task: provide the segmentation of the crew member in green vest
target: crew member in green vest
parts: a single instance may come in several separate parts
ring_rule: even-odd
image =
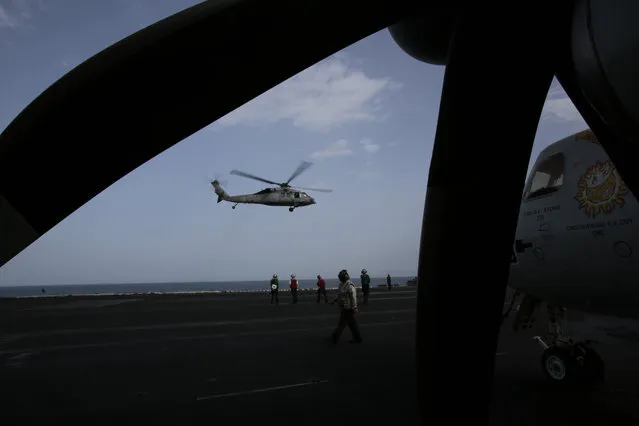
[[[370,289],[370,278],[368,274],[366,269],[362,269],[360,277],[361,283],[364,302],[363,303],[365,306],[368,302],[368,300]]]
[[[275,301],[276,304],[279,305],[279,299],[278,295],[279,287],[279,280],[277,274],[274,274],[270,282],[271,294],[271,305]]]

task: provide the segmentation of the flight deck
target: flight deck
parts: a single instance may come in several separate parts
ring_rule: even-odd
[[[290,303],[290,295],[282,291],[279,306],[269,304],[269,294],[149,295],[7,299],[0,301],[0,374],[4,416],[21,419],[21,424],[54,424],[82,419],[94,424],[136,419],[137,424],[185,424],[204,415],[213,423],[314,425],[349,424],[418,424],[414,347],[416,295],[414,287],[401,287],[391,290],[373,288],[369,302],[358,315],[364,341],[362,345],[349,345],[350,333],[346,329],[339,345],[333,346],[326,339],[338,320],[338,307],[316,302],[315,293],[302,293],[296,306]],[[538,362],[540,351],[529,334],[514,334],[506,321],[496,356],[494,425],[562,424],[600,424],[612,421],[638,421],[639,408],[631,403],[639,398],[639,341],[629,328],[605,331],[605,323],[591,323],[612,340],[600,354],[612,358],[608,364],[609,381],[599,389],[554,392],[545,381]],[[618,406],[618,415],[607,410]]]

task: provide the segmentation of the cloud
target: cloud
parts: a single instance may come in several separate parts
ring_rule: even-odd
[[[584,120],[570,99],[557,80],[554,79],[549,90],[545,104],[542,113],[542,119],[563,122],[577,122]]]
[[[312,131],[325,132],[344,124],[354,122],[372,122],[382,120],[383,105],[382,100],[384,94],[400,88],[400,84],[388,78],[375,78],[367,76],[363,71],[349,66],[349,62],[345,54],[341,53],[310,67],[230,113],[216,122],[218,126],[273,124],[282,121],[290,121],[294,126]]]
[[[323,150],[314,152],[311,154],[311,158],[317,159],[321,160],[322,159],[352,155],[353,151],[348,147],[348,143],[345,139],[341,139],[329,145]]]
[[[372,154],[378,152],[380,149],[380,145],[372,143],[371,139],[366,138],[364,138],[360,140],[360,144],[363,145],[363,149],[367,152]]]
[[[4,28],[15,29],[22,26],[26,20],[30,20],[32,16],[31,11],[31,7],[29,3],[33,3],[33,0],[12,0],[10,3],[11,7],[0,5],[0,28]],[[42,1],[36,3],[42,11]],[[7,8],[11,9],[8,12]]]
[[[10,29],[17,28],[19,25],[19,20],[15,17],[11,15],[10,16],[1,4],[0,7],[0,28],[12,28]]]
[[[28,0],[12,0],[12,3],[14,7],[19,13],[22,18],[27,19],[31,18],[31,14],[29,5],[28,4]]]

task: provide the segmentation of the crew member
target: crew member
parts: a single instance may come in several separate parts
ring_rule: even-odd
[[[387,274],[387,278],[386,276],[388,290],[390,291],[392,287],[392,282],[390,274]]]
[[[271,305],[275,301],[276,304],[279,305],[279,299],[278,295],[279,287],[279,281],[278,276],[277,274],[273,274],[273,276],[270,282],[271,294]]]
[[[320,303],[321,295],[323,294],[325,302],[326,303],[328,303],[328,300],[325,286],[326,284],[324,279],[319,275],[317,275],[317,288],[318,286],[317,295],[317,303]]]
[[[340,271],[338,275],[339,283],[338,294],[331,304],[338,302],[341,310],[340,316],[338,324],[331,337],[333,344],[337,344],[342,333],[346,326],[350,329],[352,336],[350,343],[361,343],[362,340],[357,322],[354,315],[358,312],[356,289],[346,269]]]
[[[296,304],[298,300],[298,282],[296,278],[296,276],[293,272],[290,277],[290,287],[293,300],[293,304]]]
[[[365,305],[369,304],[368,303],[368,299],[370,290],[370,278],[367,273],[367,269],[362,269],[360,277],[362,289],[364,304]]]

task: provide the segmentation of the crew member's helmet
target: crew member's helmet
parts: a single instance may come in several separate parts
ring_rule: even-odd
[[[316,278],[321,279],[321,276],[319,275],[316,276],[318,277]]]
[[[368,273],[367,272],[367,270],[366,269],[362,269],[361,273],[364,274]]]
[[[278,275],[277,274],[273,274],[273,278],[278,278]]]
[[[340,271],[338,275],[338,279],[342,282],[345,282],[349,280],[350,278],[350,277],[347,270],[345,269],[344,269]]]
[[[291,276],[289,277],[294,278],[297,276],[294,274],[295,273],[291,274]]]

